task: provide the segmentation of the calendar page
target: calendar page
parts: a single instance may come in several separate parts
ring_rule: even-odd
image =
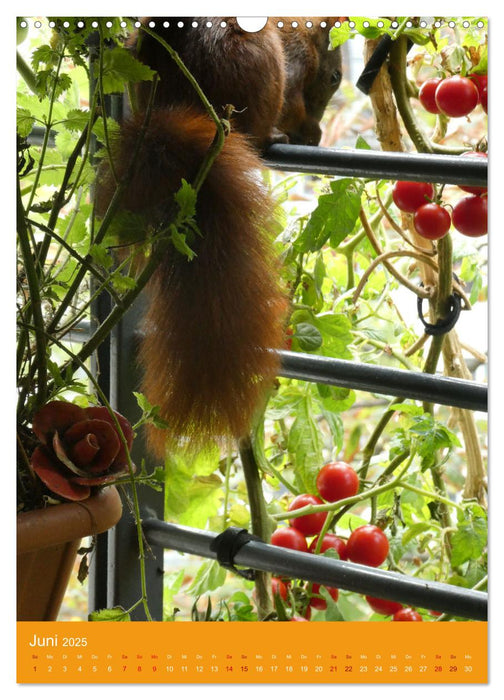
[[[476,16],[206,17],[81,16],[17,17],[17,524],[16,679],[19,686],[107,684],[333,684],[488,685],[488,213],[488,18]]]

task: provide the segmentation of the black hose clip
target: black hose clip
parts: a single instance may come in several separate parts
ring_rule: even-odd
[[[447,333],[454,328],[458,320],[461,311],[462,303],[462,298],[458,293],[454,292],[448,297],[449,309],[447,316],[439,320],[434,324],[429,323],[424,319],[423,312],[423,297],[417,297],[417,305],[418,315],[424,327],[425,333],[432,336],[439,336]],[[458,278],[454,275],[455,280],[458,282]],[[419,285],[423,287],[423,283]]]
[[[369,95],[372,86],[382,66],[387,59],[392,45],[393,40],[390,35],[384,34],[380,39],[375,49],[369,58],[360,76],[357,81],[356,86],[364,94]],[[409,38],[407,44],[407,51],[409,51],[413,43]]]
[[[250,541],[263,541],[259,538],[246,530],[231,526],[217,536],[212,542],[209,549],[217,554],[217,560],[221,566],[250,581],[255,580],[255,571],[252,569],[237,569],[234,564],[234,559],[241,547]]]

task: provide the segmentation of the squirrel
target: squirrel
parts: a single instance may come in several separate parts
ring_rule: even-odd
[[[321,136],[320,119],[341,78],[341,50],[329,50],[329,32],[335,18],[313,18],[311,28],[305,25],[307,19],[285,18],[270,18],[263,29],[254,33],[243,30],[235,18],[169,18],[144,18],[127,43],[133,54],[160,77],[149,122],[145,125],[149,86],[145,81],[135,87],[139,111],[122,123],[119,137],[112,144],[113,169],[104,162],[98,177],[95,202],[97,214],[103,216],[114,194],[117,181],[125,177],[140,133],[142,137],[132,176],[128,177],[120,208],[143,216],[152,228],[165,222],[183,178],[190,184],[214,139],[216,130],[192,86],[160,42],[141,28],[151,26],[176,51],[221,117],[227,104],[232,106],[231,131],[198,192],[195,219],[200,234],[191,243],[196,256],[190,260],[173,246],[164,254],[148,286],[148,302],[139,356],[143,372],[142,390],[169,428],[149,428],[148,448],[161,457],[169,445],[202,449],[208,442],[245,438],[281,367],[277,350],[285,344],[284,326],[288,305],[272,240],[275,204],[257,174],[262,166],[261,153],[272,142],[318,145]]]

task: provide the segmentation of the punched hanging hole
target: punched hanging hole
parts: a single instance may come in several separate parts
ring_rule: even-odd
[[[248,32],[254,33],[259,31],[263,29],[268,21],[268,17],[237,17],[237,22],[241,29]]]

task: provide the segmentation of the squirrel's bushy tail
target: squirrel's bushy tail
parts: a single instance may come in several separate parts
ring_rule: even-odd
[[[241,134],[231,133],[198,193],[196,221],[202,237],[196,236],[193,248],[197,255],[190,261],[170,245],[148,287],[148,307],[139,357],[143,370],[143,391],[152,404],[159,406],[161,416],[168,424],[167,432],[153,429],[149,435],[150,446],[157,455],[164,452],[166,442],[202,447],[211,439],[239,438],[247,434],[254,415],[278,371],[280,359],[272,350],[281,347],[286,303],[280,287],[280,272],[271,241],[272,203],[259,177],[260,161]],[[190,109],[176,108],[154,112],[144,136],[132,178],[122,199],[122,209],[147,215],[151,223],[156,223],[161,213],[172,209],[173,197],[184,179],[191,183],[215,136],[215,127],[206,116]],[[116,174],[120,179],[125,173],[141,129],[143,117],[124,123],[114,156]],[[108,169],[100,179],[97,194],[98,211],[105,210],[115,187]]]

